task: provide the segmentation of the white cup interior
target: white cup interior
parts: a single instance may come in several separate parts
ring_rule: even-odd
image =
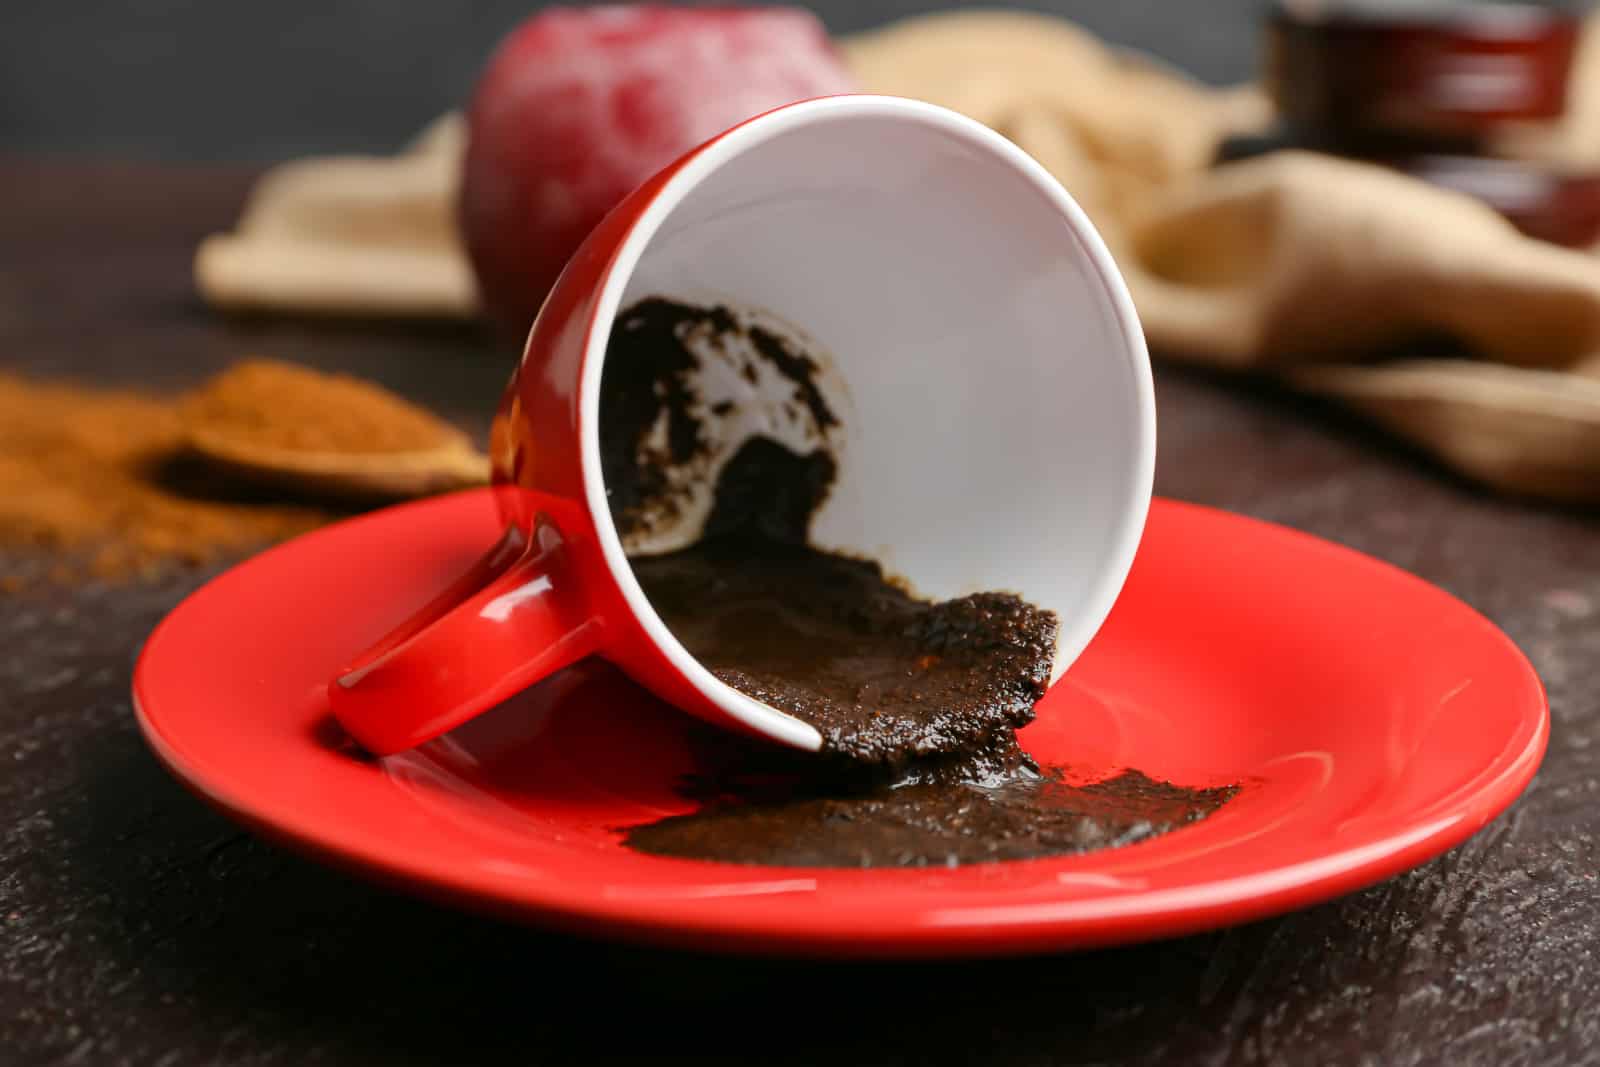
[[[726,135],[680,171],[645,212],[620,254],[599,305],[599,323],[649,295],[760,308],[796,325],[817,342],[848,389],[838,482],[811,526],[816,545],[876,559],[923,595],[941,599],[985,590],[1008,591],[1055,612],[1061,623],[1054,677],[1071,664],[1103,622],[1128,571],[1147,512],[1154,460],[1154,407],[1148,360],[1136,315],[1114,263],[1083,213],[1049,174],[998,134],[944,109],[894,98],[859,96],[812,101],[770,114]],[[662,646],[694,666],[689,675],[732,714],[803,747],[817,747],[804,731],[772,729],[774,712],[719,683],[669,637]],[[665,631],[632,578],[599,497],[602,542],[627,593],[660,640]],[[588,426],[596,425],[599,373],[584,382]],[[592,496],[599,490],[598,461],[592,439],[585,447]],[[590,367],[601,368],[604,353],[591,350]],[[604,346],[604,328],[590,342]]]

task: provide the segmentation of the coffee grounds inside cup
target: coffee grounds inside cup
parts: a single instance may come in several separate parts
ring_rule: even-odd
[[[661,298],[647,298],[620,312],[610,334],[602,382],[601,465],[610,510],[628,554],[660,552],[685,547],[697,538],[718,500],[714,492],[719,472],[755,434],[798,455],[836,456],[840,419],[824,389],[828,377],[824,362],[793,328],[765,314],[719,306],[703,308]]]

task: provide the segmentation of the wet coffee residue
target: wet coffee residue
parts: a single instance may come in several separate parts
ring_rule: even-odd
[[[1038,768],[1010,737],[974,758],[932,761],[908,772],[881,773],[815,756],[730,739],[700,742],[697,763],[708,770],[683,783],[683,795],[701,803],[698,811],[626,829],[624,843],[634,849],[658,855],[738,864],[807,867],[950,867],[1076,854],[1139,843],[1208,817],[1231,798],[1238,788],[1191,789],[1160,782],[1132,769],[1093,784],[1068,784],[1058,770]]]
[[[982,592],[939,603],[918,597],[877,563],[817,549],[806,538],[812,517],[826,500],[838,468],[825,438],[805,452],[753,431],[738,443],[728,441],[695,539],[671,552],[630,554],[634,573],[656,612],[690,653],[725,684],[817,728],[824,742],[821,754],[798,753],[731,740],[696,762],[707,771],[683,787],[702,809],[626,830],[625,844],[644,852],[734,863],[824,867],[953,866],[1068,854],[1132,844],[1206,817],[1232,796],[1232,789],[1186,790],[1130,770],[1095,785],[1070,785],[1057,770],[1037,766],[1015,740],[1049,683],[1057,635],[1056,616],[1007,591]],[[677,519],[652,501],[674,498],[672,479],[691,476],[690,461],[709,452],[702,416],[736,420],[742,413],[700,395],[706,353],[755,352],[793,403],[811,407],[812,426],[836,424],[815,382],[819,362],[753,332],[727,311],[649,299],[621,314],[613,332],[602,390],[602,453],[613,516],[626,545],[637,525]],[[732,343],[719,341],[718,330],[739,333]]]
[[[726,684],[818,728],[826,750],[866,763],[900,766],[919,758],[973,750],[1031,721],[1033,705],[1048,686],[1056,634],[1056,617],[1010,594],[982,593],[936,604],[920,599],[887,580],[879,564],[817,550],[804,543],[805,525],[832,472],[826,456],[799,457],[759,437],[746,444],[723,471],[704,537],[685,551],[633,560],[634,574],[669,629],[702,664]]]

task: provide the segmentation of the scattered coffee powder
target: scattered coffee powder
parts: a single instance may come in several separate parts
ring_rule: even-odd
[[[690,652],[724,683],[816,727],[824,740],[821,755],[795,753],[733,739],[702,746],[699,775],[682,785],[700,810],[624,830],[628,847],[661,855],[746,864],[831,867],[954,866],[1075,853],[1138,842],[1206,817],[1234,794],[1232,789],[1193,790],[1158,782],[1132,769],[1093,785],[1069,786],[1058,771],[1038,767],[1015,740],[1047,686],[1056,638],[1056,617],[1012,594],[991,591],[936,604],[917,597],[875,563],[819,550],[805,543],[810,520],[831,489],[837,462],[823,449],[802,456],[759,434],[742,445],[718,475],[711,512],[698,543],[668,554],[632,556],[633,571],[658,614]],[[648,447],[661,425],[650,404],[660,406],[687,456],[696,446],[695,356],[683,343],[690,330],[736,320],[725,312],[656,300],[624,313],[612,333],[602,394],[602,443],[614,519],[624,537],[657,486],[647,469],[655,457],[671,463],[674,450]],[[810,381],[817,362],[798,358],[784,372]],[[610,419],[613,402],[628,418]]]
[[[111,579],[152,576],[172,565],[195,565],[254,549],[307,530],[338,516],[325,508],[306,507],[238,485],[187,452],[186,419],[197,418],[230,434],[248,434],[301,447],[359,449],[427,447],[440,431],[437,420],[374,386],[282,363],[254,360],[242,363],[187,396],[169,397],[0,375],[0,547],[11,549],[19,569],[6,578],[10,588],[38,575],[69,581],[87,575]]]

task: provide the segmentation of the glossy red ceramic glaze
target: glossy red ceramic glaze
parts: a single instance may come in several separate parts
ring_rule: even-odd
[[[1088,780],[1127,766],[1189,786],[1239,782],[1240,795],[1211,819],[1151,842],[1100,854],[950,870],[828,870],[746,867],[645,856],[622,847],[620,828],[690,809],[673,785],[693,765],[686,718],[598,662],[564,671],[435,742],[381,761],[356,752],[330,719],[324,681],[334,670],[444,589],[494,542],[502,526],[488,490],[394,508],[313,533],[243,564],[192,595],[150,637],[134,676],[139,723],[160,758],[198,793],[253,827],[326,859],[410,891],[561,928],[703,948],[842,956],[936,956],[1041,952],[1167,936],[1260,917],[1342,894],[1408,868],[1464,840],[1510,804],[1536,771],[1549,726],[1543,690],[1524,656],[1489,622],[1444,592],[1389,566],[1300,533],[1196,507],[1157,501],[1129,581],[1099,636],[1045,699],[1022,741],[1037,756]]]
[[[330,704],[341,725],[371,753],[390,754],[410,748],[464,722],[531,683],[600,650],[685,708],[716,719],[717,713],[639,626],[595,544],[595,522],[587,512],[579,408],[584,365],[596,330],[597,304],[623,242],[666,184],[706,146],[701,145],[649,179],[606,216],[571,259],[543,305],[497,412],[491,447],[496,494],[505,529],[501,542],[431,603],[335,672],[328,687]]]

